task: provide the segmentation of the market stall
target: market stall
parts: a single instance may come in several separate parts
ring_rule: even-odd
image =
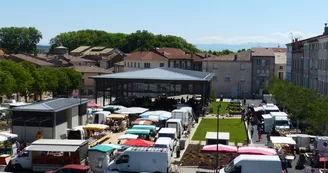
[[[278,154],[281,158],[285,158],[290,161],[295,159],[294,150],[294,148],[296,144],[295,140],[289,137],[281,137],[273,136],[269,138],[271,139],[270,140],[269,145],[271,148],[275,148],[278,152]]]
[[[100,144],[107,140],[111,137],[111,132],[109,131],[109,127],[108,125],[98,124],[89,124],[87,125],[82,127],[85,132],[86,138],[89,142],[89,146],[92,147],[98,144]]]
[[[110,126],[111,131],[116,132],[121,132],[127,129],[128,115],[126,114],[111,114],[106,117],[106,124]]]
[[[154,142],[140,139],[136,139],[134,140],[130,140],[123,143],[123,145],[130,146],[145,147],[150,147],[154,146],[155,143]]]

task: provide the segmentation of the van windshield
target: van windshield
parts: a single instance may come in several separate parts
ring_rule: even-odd
[[[164,133],[160,133],[159,132],[158,137],[168,137],[174,140],[175,139],[175,135],[173,134]]]
[[[75,131],[76,130],[71,130],[69,131],[68,132],[68,137],[66,138],[71,139],[77,139],[81,140],[82,139],[81,134],[81,132],[77,130]]]
[[[289,126],[289,122],[286,120],[277,120],[276,122],[276,126]]]
[[[163,144],[155,144],[155,147],[160,148],[167,148],[167,145]]]
[[[176,129],[177,128],[177,124],[175,123],[167,123],[167,127],[169,128],[173,128]]]
[[[234,166],[234,161],[231,161],[227,167],[225,169],[224,167],[224,172],[227,173],[229,173],[233,170]]]

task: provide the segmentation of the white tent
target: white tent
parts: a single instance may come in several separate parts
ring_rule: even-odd
[[[120,136],[119,135],[118,140],[131,140],[139,138],[138,137],[138,135],[129,134],[125,134]]]
[[[289,137],[282,137],[272,136],[271,138],[270,136],[271,143],[276,144],[283,144],[296,145],[296,144],[295,140]]]
[[[149,109],[144,108],[140,107],[132,107],[128,108],[123,108],[117,111],[117,113],[126,114],[141,114],[149,110]]]
[[[17,134],[13,134],[8,132],[0,132],[0,136],[3,136],[9,138],[16,138],[19,136]]]

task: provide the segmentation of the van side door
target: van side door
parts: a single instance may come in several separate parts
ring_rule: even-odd
[[[23,150],[18,156],[18,159],[14,161],[18,161],[15,163],[13,164],[19,164],[21,165],[23,169],[32,169],[32,151]]]

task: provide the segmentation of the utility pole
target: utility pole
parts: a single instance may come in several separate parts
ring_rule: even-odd
[[[218,144],[219,138],[219,118],[220,114],[221,104],[218,105],[217,120],[217,140],[216,144],[217,142],[216,146],[217,144],[216,149],[216,165],[215,169],[216,171],[214,172],[219,173],[218,171],[219,153],[219,148],[218,150],[219,142]]]

